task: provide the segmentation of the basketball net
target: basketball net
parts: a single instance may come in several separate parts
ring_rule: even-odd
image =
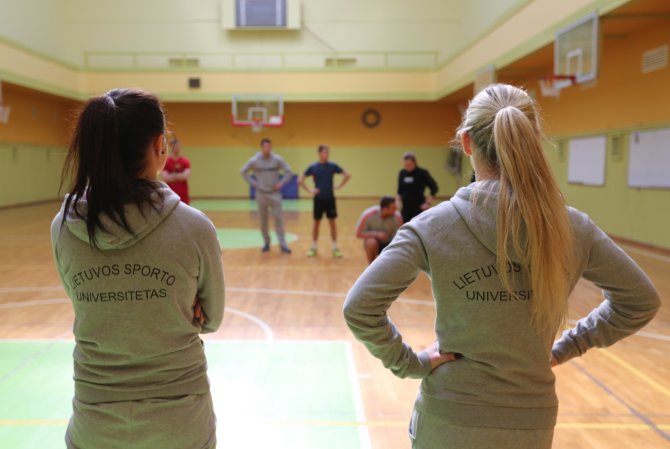
[[[263,121],[261,120],[253,120],[251,124],[251,130],[255,133],[259,133],[262,131],[263,127]]]
[[[552,97],[556,98],[560,97],[561,90],[567,87],[573,86],[576,82],[576,77],[573,75],[550,75],[552,76],[542,77],[539,81],[540,88],[543,97]]]

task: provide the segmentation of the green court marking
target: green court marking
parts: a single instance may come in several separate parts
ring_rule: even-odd
[[[216,230],[221,249],[260,248],[264,242],[259,229],[233,228],[217,228]],[[297,235],[290,233],[286,233],[285,237],[288,244],[298,239]],[[278,241],[275,231],[270,231],[271,242],[275,245]]]
[[[321,449],[362,448],[360,418],[356,413],[357,398],[349,365],[348,342],[210,341],[205,344],[217,420],[218,447],[234,448],[259,447],[302,449]],[[72,372],[72,342],[60,341],[28,342],[6,341],[0,343],[0,439],[3,448],[24,449],[38,447],[42,449],[61,449],[65,447],[63,438],[70,415],[73,391]]]
[[[218,433],[220,447],[243,448],[329,448],[336,449],[361,447],[358,427],[338,425],[338,423],[350,423],[357,420],[354,393],[348,371],[347,344],[342,342],[209,342],[206,346],[213,395],[220,427]]]
[[[2,448],[37,448],[52,449],[65,447],[64,436],[71,410],[71,404],[74,388],[72,381],[72,343],[58,342],[2,342],[0,346],[0,409],[0,422],[18,421],[7,425],[0,425],[0,440]]]
[[[195,200],[191,202],[191,206],[205,212],[210,211],[223,212],[257,211],[256,201],[252,200]],[[313,202],[312,199],[294,199],[292,200],[283,200],[282,205],[284,211],[311,211]]]

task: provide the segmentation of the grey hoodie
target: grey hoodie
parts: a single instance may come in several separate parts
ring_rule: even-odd
[[[222,321],[224,305],[224,283],[220,250],[214,226],[204,214],[186,205],[164,183],[159,184],[164,199],[158,212],[147,205],[142,212],[134,205],[126,206],[128,222],[133,232],[129,233],[105,216],[101,219],[106,230],[96,232],[98,249],[90,245],[85,222],[69,210],[63,226],[63,207],[53,221],[51,229],[53,251],[58,272],[64,287],[72,302],[75,314],[74,331],[76,343],[74,358],[75,395],[80,401],[90,403],[136,400],[204,393],[209,390],[205,357],[199,333],[216,331]],[[202,327],[193,320],[193,302],[197,295],[207,319]],[[86,213],[87,203],[80,202],[80,212]]]
[[[249,172],[251,169],[256,178],[257,192],[269,194],[275,193],[274,186],[279,182],[281,188],[292,179],[292,172],[288,163],[280,156],[272,152],[268,158],[264,158],[262,152],[259,151],[246,162],[240,171],[241,175],[247,182],[251,183],[251,178]],[[280,180],[280,171],[282,173]]]
[[[571,271],[573,288],[581,276],[604,289],[604,301],[554,344],[557,329],[546,329],[538,334],[531,322],[532,291],[524,269],[513,261],[507,269],[514,274],[511,293],[504,290],[496,271],[496,234],[497,182],[480,190],[477,206],[472,203],[473,184],[458,190],[453,198],[423,213],[401,228],[392,243],[364,272],[349,292],[344,305],[344,317],[355,336],[398,377],[423,378],[416,404],[417,409],[457,425],[525,429],[551,428],[555,425],[558,403],[554,388],[555,378],[550,365],[551,352],[562,362],[582,354],[589,348],[607,346],[633,333],[650,321],[660,306],[660,299],[653,285],[639,267],[584,214],[569,207],[569,213],[576,240],[576,265]],[[441,351],[464,354],[462,359],[444,364],[432,371],[427,353],[413,351],[387,316],[386,311],[401,292],[410,285],[422,270],[431,278],[436,309],[435,332]]]

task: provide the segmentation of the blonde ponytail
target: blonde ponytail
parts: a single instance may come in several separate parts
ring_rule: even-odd
[[[499,176],[499,193],[497,215],[497,262],[502,284],[508,291],[512,290],[511,281],[505,266],[512,261],[512,254],[528,272],[533,291],[531,304],[533,321],[537,329],[558,329],[565,321],[567,314],[567,299],[570,289],[568,273],[572,264],[573,244],[572,231],[564,199],[558,187],[542,147],[542,136],[539,121],[534,102],[523,90],[507,85],[495,85],[489,87],[476,96],[471,103],[459,133],[466,132],[470,134],[476,158],[487,165],[490,171]]]

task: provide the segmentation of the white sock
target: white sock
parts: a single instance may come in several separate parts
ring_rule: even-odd
[[[313,241],[311,246],[310,249],[316,250],[317,246],[317,241]]]
[[[332,248],[333,250],[338,248],[337,242],[338,241],[334,240],[332,242]]]

